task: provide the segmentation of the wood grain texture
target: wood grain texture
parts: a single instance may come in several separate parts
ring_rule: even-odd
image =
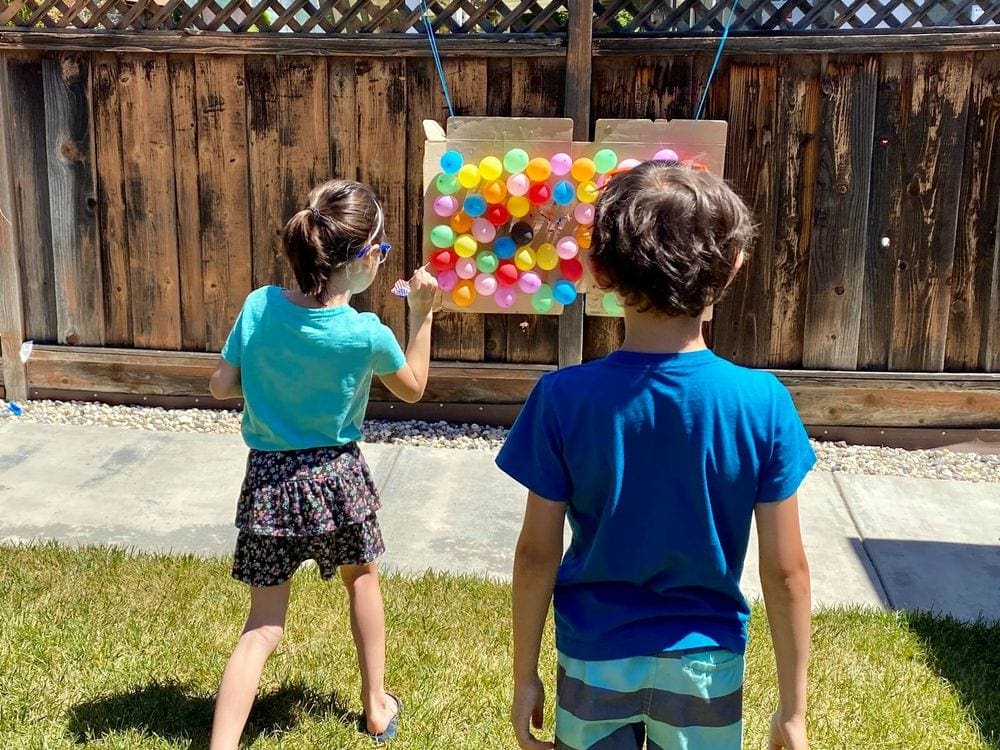
[[[941,371],[944,364],[951,294],[949,286],[953,269],[968,109],[968,99],[973,60],[969,54],[945,55],[918,54],[913,58],[913,81],[906,148],[900,244],[898,250],[893,299],[893,335],[888,365],[891,370]]]
[[[281,233],[283,227],[285,198],[282,194],[280,157],[281,146],[279,141],[281,97],[278,86],[278,62],[274,57],[255,56],[246,58],[245,67],[247,92],[249,180],[251,204],[252,270],[252,284],[254,288],[273,283],[278,279],[278,267],[284,262],[282,258]],[[305,196],[300,196],[301,205],[305,206]]]
[[[104,304],[95,179],[93,132],[91,128],[91,66],[86,56],[66,54],[45,57],[43,61],[46,142],[48,153],[48,174],[58,341],[76,345],[98,345],[104,343]]]
[[[331,176],[347,179],[358,179],[358,118],[356,100],[356,73],[354,60],[332,58],[328,62],[330,152],[330,164]]]
[[[836,58],[828,63],[823,74],[819,155],[816,173],[812,229],[809,250],[809,279],[802,363],[804,367],[851,370],[857,367],[866,252],[866,227],[861,217],[867,216],[870,187],[871,156],[877,83],[876,61],[872,58]]]
[[[177,228],[178,221],[175,189],[173,124],[170,109],[170,82],[166,58],[161,56],[125,55],[119,60],[119,71],[122,148],[125,179],[126,227],[129,249],[133,344],[141,348],[180,349],[182,341]]]

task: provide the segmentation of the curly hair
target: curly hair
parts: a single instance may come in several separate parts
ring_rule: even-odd
[[[755,230],[748,207],[723,179],[698,169],[650,161],[612,178],[597,201],[591,258],[595,270],[626,303],[644,313],[652,309],[669,316],[699,316],[705,308],[722,298],[740,253],[748,251]]]

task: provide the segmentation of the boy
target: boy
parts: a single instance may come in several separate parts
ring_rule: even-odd
[[[762,584],[776,656],[780,701],[771,724],[770,749],[806,750],[805,716],[810,620],[810,579],[799,530],[796,490],[816,459],[788,393],[771,374],[739,368],[707,350],[701,331],[702,310],[717,301],[740,268],[753,231],[747,207],[720,178],[692,169],[650,161],[611,179],[598,202],[590,264],[600,286],[616,291],[624,303],[626,332],[621,349],[606,358],[545,375],[532,392],[497,459],[499,467],[530,490],[515,558],[513,585],[514,677],[513,723],[520,747],[577,750],[687,749],[740,750],[742,742],[742,690],[748,606],[738,587],[753,514],[757,516]],[[558,657],[556,742],[535,739],[530,726],[541,727],[544,692],[537,668],[542,630],[553,593]],[[568,516],[574,539],[561,563],[564,519]]]

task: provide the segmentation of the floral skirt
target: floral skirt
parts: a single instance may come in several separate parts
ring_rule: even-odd
[[[376,515],[380,505],[377,489],[356,442],[342,446],[293,451],[251,451],[236,513],[236,526],[240,529],[233,565],[233,577],[252,586],[270,586],[285,583],[305,560],[312,559],[319,565],[321,576],[326,579],[334,575],[337,565],[368,564],[385,551]]]

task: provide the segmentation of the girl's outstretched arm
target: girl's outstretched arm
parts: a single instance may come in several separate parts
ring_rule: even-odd
[[[381,380],[392,393],[405,402],[414,403],[422,398],[428,380],[431,345],[431,335],[434,302],[438,292],[437,280],[427,272],[426,266],[416,270],[409,282],[410,292],[408,296],[410,337],[405,354],[407,363],[395,373],[380,376]]]
[[[210,380],[210,391],[213,397],[220,400],[242,398],[243,396],[240,374],[240,368],[236,367],[220,357],[219,363]]]

